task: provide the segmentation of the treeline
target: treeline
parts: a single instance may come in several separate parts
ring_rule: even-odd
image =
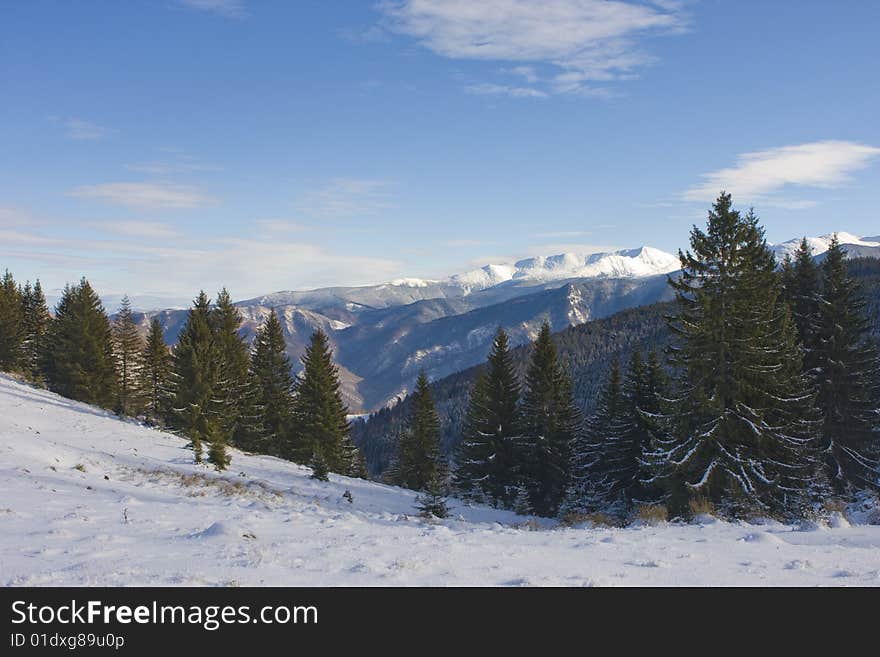
[[[175,431],[189,438],[196,462],[206,459],[219,471],[229,466],[229,445],[310,465],[316,478],[325,479],[330,471],[353,476],[366,476],[364,457],[352,442],[337,371],[326,334],[316,331],[302,358],[304,372],[294,380],[279,318],[273,310],[264,321],[250,347],[239,334],[242,318],[224,288],[213,304],[203,291],[195,300],[174,349],[165,345],[159,320],[154,318],[144,339],[126,296],[113,320],[108,317],[96,292],[86,279],[65,288],[53,315],[49,312],[40,283],[19,285],[7,270],[0,286],[0,369],[17,374],[62,395]]]
[[[632,351],[625,371],[614,361],[598,399],[596,412],[584,423],[573,400],[571,383],[545,325],[530,351],[530,361],[524,377],[517,371],[503,331],[499,330],[490,357],[471,388],[461,438],[452,458],[450,484],[461,496],[520,511],[574,518],[599,513],[623,520],[651,508],[681,517],[711,510],[726,517],[745,518],[760,514],[790,519],[814,512],[834,496],[846,497],[866,488],[880,489],[880,364],[867,317],[865,300],[847,270],[844,250],[835,238],[818,267],[805,239],[795,257],[778,267],[756,216],[733,210],[730,195],[721,194],[709,213],[707,229],[692,228],[689,251],[681,252],[682,274],[669,282],[677,296],[666,323],[673,339],[663,353]],[[443,474],[443,459],[439,457],[440,429],[430,389],[422,377],[409,404],[408,420],[397,431],[398,455],[389,473],[392,482],[428,491],[428,479],[407,479],[409,464],[423,456],[433,473]],[[430,440],[425,441],[420,418],[431,416]]]

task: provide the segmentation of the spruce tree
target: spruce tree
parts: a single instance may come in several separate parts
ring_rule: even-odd
[[[317,458],[321,458],[330,471],[348,475],[354,473],[359,462],[358,450],[350,438],[350,424],[347,419],[347,409],[342,398],[337,366],[333,362],[328,336],[320,329],[314,332],[302,360],[304,370],[295,385],[293,406],[296,437],[285,457],[304,464],[310,464]]]
[[[508,337],[504,330],[499,327],[489,356],[485,373],[480,375],[473,387],[466,420],[465,431],[457,454],[456,487],[464,491],[480,490],[481,496],[508,507],[513,501],[517,488],[516,446],[520,430],[519,402],[520,388],[510,351]]]
[[[395,465],[396,484],[410,489],[423,491],[427,490],[433,479],[445,479],[446,475],[445,468],[440,453],[440,421],[435,409],[432,393],[425,372],[420,371],[411,398],[411,406],[406,430],[401,437]]]
[[[202,441],[211,439],[222,427],[217,426],[217,415],[211,412],[218,379],[218,358],[210,323],[210,302],[203,290],[196,299],[188,314],[186,323],[181,332],[173,352],[172,369],[169,385],[171,399],[169,423],[191,440],[196,462],[202,462]]]
[[[632,433],[631,416],[627,411],[619,365],[615,358],[605,384],[601,390],[596,414],[590,419],[584,438],[573,441],[570,470],[570,480],[562,510],[562,514],[600,512],[622,516],[628,508],[629,500],[625,494],[635,478],[634,467],[637,457],[632,452]],[[642,366],[640,358],[638,364],[640,376]]]
[[[120,414],[128,416],[137,415],[142,408],[142,394],[140,386],[142,374],[144,342],[134,318],[129,299],[125,294],[112,325],[114,352],[116,357],[118,377],[117,397],[117,410]]]
[[[419,510],[422,517],[427,519],[434,518],[446,518],[449,514],[446,500],[447,494],[445,480],[439,471],[435,471],[428,481],[421,495],[416,498],[416,505]]]
[[[481,369],[471,387],[461,440],[455,451],[455,470],[453,476],[454,487],[462,498],[481,502],[487,500],[491,488],[489,470],[494,451],[493,433],[488,427],[488,414],[487,376],[485,371]],[[392,478],[397,479],[401,475],[394,466]],[[403,443],[399,443],[398,462],[402,454]],[[490,501],[496,502],[497,498]]]
[[[245,448],[264,453],[281,456],[291,451],[293,412],[293,399],[294,379],[291,373],[291,363],[286,351],[286,346],[282,326],[274,308],[258,330],[254,340],[241,436],[238,443]]]
[[[812,377],[816,377],[819,355],[818,346],[821,298],[819,280],[819,270],[815,263],[808,241],[803,237],[793,259],[786,257],[782,269],[782,286],[784,299],[788,302],[803,350],[804,370]]]
[[[673,513],[685,513],[688,497],[700,495],[708,497],[723,514],[740,517],[755,513],[797,514],[803,507],[812,470],[815,429],[812,390],[804,373],[796,329],[787,305],[783,300],[774,257],[753,212],[745,216],[733,209],[730,195],[722,192],[709,213],[707,231],[693,227],[690,240],[692,251],[680,252],[682,278],[669,281],[676,293],[678,315],[669,324],[678,340],[671,353],[680,372],[681,399],[675,409],[673,436],[665,446],[650,454],[655,483],[664,479]]]
[[[17,370],[22,360],[22,344],[24,336],[24,329],[22,312],[23,308],[22,294],[10,271],[6,270],[0,284],[0,370],[9,371]]]
[[[578,439],[581,429],[581,414],[573,402],[571,381],[561,366],[551,336],[549,323],[545,321],[533,346],[532,355],[526,377],[522,406],[522,438],[518,445],[517,458],[522,474],[521,483],[528,489],[532,506],[539,515],[551,516],[555,514],[568,487],[569,449],[573,442]]]
[[[171,355],[164,339],[161,324],[158,318],[154,317],[151,321],[141,360],[142,365],[140,383],[140,388],[143,394],[148,419],[154,422],[159,422],[164,415],[169,387],[169,378],[171,371]]]
[[[249,352],[247,343],[239,333],[242,320],[240,313],[233,303],[228,292],[224,287],[218,295],[216,303],[209,314],[209,321],[212,332],[217,362],[217,377],[210,412],[214,417],[217,427],[228,443],[240,432],[239,417],[242,411],[242,401],[245,397],[249,364]]]
[[[26,282],[22,292],[22,324],[23,334],[21,367],[30,380],[38,383],[42,382],[46,348],[46,337],[51,319],[40,281],[36,280],[33,286]]]
[[[871,342],[864,301],[856,284],[848,275],[845,260],[845,252],[835,234],[821,267],[821,300],[815,351],[818,387],[818,402],[822,417],[822,451],[830,480],[838,492],[844,492],[847,488],[880,487],[880,363],[875,345]]]
[[[54,391],[66,397],[112,409],[116,402],[117,377],[113,350],[111,325],[98,296],[84,277],[78,285],[66,286],[57,307],[48,340],[47,361],[47,376],[49,387]]]

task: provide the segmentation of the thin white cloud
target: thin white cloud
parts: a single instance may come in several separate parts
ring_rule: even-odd
[[[880,153],[880,148],[854,142],[830,140],[787,146],[742,154],[738,156],[736,165],[701,175],[703,182],[683,192],[682,197],[686,201],[708,202],[714,199],[722,189],[744,202],[751,203],[759,200],[766,205],[775,204],[779,207],[808,207],[813,201],[787,197],[783,198],[773,197],[774,193],[784,190],[789,192],[798,187],[811,188],[833,188],[846,183],[853,172],[867,167]]]
[[[345,272],[344,283],[353,285],[374,283],[399,276],[401,267],[399,262],[384,258],[340,253],[316,244],[275,236],[258,239],[223,238],[217,239],[179,239],[151,244],[137,238],[83,239],[60,237],[51,231],[25,228],[5,230],[0,226],[0,257],[22,278],[39,277],[48,288],[57,288],[86,274],[102,295],[117,295],[126,292],[170,298],[192,298],[199,289],[215,290],[226,284],[237,298],[246,298],[282,289],[308,289],[340,284],[340,272]]]
[[[547,232],[537,233],[532,236],[539,238],[564,239],[565,238],[578,238],[590,235],[590,232],[586,231],[557,231],[553,232]]]
[[[496,84],[492,83],[483,83],[474,85],[468,85],[465,89],[467,92],[475,95],[504,95],[516,98],[546,98],[548,94],[538,89],[527,87],[522,87]]]
[[[219,167],[211,165],[188,161],[171,162],[165,161],[155,161],[136,164],[125,164],[124,167],[127,170],[159,177],[180,174],[194,173],[210,171],[219,171]]]
[[[64,128],[69,139],[81,141],[96,140],[102,139],[117,131],[77,117],[67,117],[56,115],[51,115],[46,118],[51,122]]]
[[[160,183],[124,183],[120,182],[80,186],[70,191],[69,195],[80,198],[98,200],[109,203],[136,207],[158,209],[184,209],[201,207],[215,203],[214,199],[198,189],[190,186]]]
[[[604,253],[615,251],[625,248],[617,245],[598,244],[590,243],[576,243],[565,242],[561,243],[553,243],[533,245],[527,248],[527,255],[532,256],[546,256],[567,253],[583,254]],[[630,247],[638,246],[634,244]]]
[[[611,81],[633,76],[637,70],[653,62],[655,58],[643,50],[640,41],[646,37],[684,32],[688,19],[678,3],[611,0],[484,0],[385,0],[377,5],[384,17],[383,25],[390,31],[415,38],[422,45],[437,54],[448,58],[506,62],[518,64],[505,72],[524,77],[531,87],[542,80],[544,93],[596,93],[589,83]]]
[[[374,214],[382,209],[390,207],[390,199],[389,188],[392,184],[388,181],[350,178],[337,178],[320,188],[305,193],[297,204],[297,211],[310,216],[321,218],[335,218],[354,217]]]
[[[96,140],[104,138],[113,132],[113,130],[82,119],[72,118],[65,121],[68,137],[75,140]]]
[[[133,237],[139,237],[151,239],[165,239],[179,236],[180,232],[168,224],[160,222],[140,221],[131,220],[129,221],[95,222],[92,225],[104,231],[122,236]]]
[[[243,0],[179,0],[181,4],[192,9],[209,12],[232,18],[238,18],[243,17],[246,13],[245,8],[245,4]]]

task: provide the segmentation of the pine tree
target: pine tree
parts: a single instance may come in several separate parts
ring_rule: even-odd
[[[171,371],[171,355],[164,339],[161,324],[158,318],[154,317],[151,322],[141,359],[142,366],[140,381],[140,388],[144,396],[147,417],[154,422],[158,422],[164,415],[168,393],[169,379]]]
[[[597,412],[590,420],[584,438],[573,441],[572,448],[570,480],[562,510],[563,514],[576,513],[602,512],[622,516],[628,510],[630,499],[626,496],[636,476],[635,467],[637,457],[633,452],[633,435],[631,417],[627,410],[619,364],[615,358],[600,396]],[[639,356],[636,376],[641,376],[643,367]]]
[[[136,415],[142,408],[142,392],[140,387],[143,364],[142,359],[144,347],[144,342],[134,318],[129,299],[127,295],[122,298],[120,307],[112,325],[114,352],[116,357],[118,377],[118,392],[117,410],[120,414],[129,416]]]
[[[871,343],[864,301],[857,286],[847,273],[844,250],[835,235],[825,256],[821,271],[822,289],[816,344],[816,364],[819,391],[818,403],[822,416],[822,450],[831,482],[839,493],[850,487],[858,489],[867,486],[880,487],[880,363],[875,345]]]
[[[422,517],[427,519],[434,518],[445,518],[449,516],[446,498],[447,496],[446,486],[444,480],[439,472],[435,471],[427,483],[421,495],[416,498],[416,505],[419,510]]]
[[[234,305],[228,292],[224,287],[218,295],[216,304],[209,313],[209,322],[213,336],[217,366],[217,375],[210,413],[214,416],[217,427],[228,443],[240,432],[239,419],[247,385],[249,362],[249,352],[247,343],[239,334],[242,319],[238,310]]]
[[[818,344],[821,298],[819,286],[819,271],[814,261],[811,248],[807,240],[803,238],[793,259],[786,257],[782,269],[782,286],[784,299],[788,302],[803,350],[804,369],[812,377],[817,376],[818,356]]]
[[[22,344],[24,337],[24,331],[22,311],[23,303],[21,290],[16,284],[10,271],[6,270],[0,285],[0,370],[9,371],[17,370],[22,360]]]
[[[493,434],[488,428],[488,412],[487,376],[485,371],[480,371],[471,388],[464,424],[463,434],[455,453],[455,471],[453,477],[454,485],[460,496],[465,499],[485,501],[491,487],[489,470],[491,461],[495,454]],[[395,465],[392,479],[399,479],[400,475]],[[403,443],[400,443],[399,452],[403,450]]]
[[[34,382],[42,383],[46,348],[46,337],[51,319],[40,281],[36,280],[32,287],[29,282],[25,284],[22,294],[22,323],[23,333],[21,366],[26,375]]]
[[[109,408],[114,407],[116,402],[117,377],[113,352],[111,325],[99,298],[87,280],[83,278],[77,286],[66,286],[57,307],[48,338],[47,363],[47,377],[50,388],[61,395],[77,400]]]
[[[523,474],[521,482],[529,491],[532,506],[538,515],[553,516],[563,499],[568,484],[569,450],[581,431],[581,414],[573,402],[571,381],[560,365],[551,336],[549,322],[544,322],[533,348],[531,361],[527,371],[525,391],[522,404],[522,439],[518,447],[518,462]]]
[[[642,504],[660,504],[666,502],[666,492],[653,481],[654,473],[649,454],[668,445],[671,416],[670,381],[655,350],[650,350],[644,372],[644,379],[640,397],[635,403],[635,412],[634,421],[639,438],[640,449],[638,458],[639,473],[634,495],[639,498],[633,501]]]
[[[188,314],[187,321],[180,334],[172,355],[172,373],[169,384],[171,399],[170,424],[191,439],[196,462],[202,462],[202,440],[209,440],[222,428],[217,426],[217,416],[210,412],[219,376],[218,358],[210,323],[210,302],[203,290],[196,299]]]
[[[531,497],[528,489],[525,485],[521,485],[516,488],[516,492],[514,498],[513,508],[514,512],[520,515],[526,516],[535,514],[531,502]]]
[[[411,406],[407,428],[401,438],[395,466],[396,484],[415,490],[426,491],[433,478],[445,479],[446,474],[440,453],[440,421],[435,409],[432,393],[425,373],[420,371],[411,399]]]
[[[280,456],[291,452],[293,412],[293,396],[294,382],[281,323],[276,313],[273,309],[258,330],[254,340],[244,414],[243,430],[240,434],[239,445],[255,451]]]
[[[465,430],[457,456],[456,487],[464,491],[477,491],[497,504],[508,506],[512,503],[517,484],[516,447],[520,430],[519,402],[520,388],[510,351],[508,338],[503,329],[499,328],[489,355],[485,374],[481,374],[474,385],[468,409]]]
[[[675,291],[679,314],[670,324],[678,342],[670,353],[681,373],[679,384],[683,395],[676,406],[672,440],[650,455],[655,482],[664,481],[673,513],[685,513],[688,496],[703,495],[725,514],[737,517],[759,512],[793,515],[801,511],[813,467],[814,432],[813,393],[803,370],[796,330],[787,305],[782,299],[775,261],[754,213],[743,216],[732,208],[731,196],[722,192],[709,214],[707,231],[693,227],[690,241],[693,252],[680,253],[682,278],[669,281]]]
[[[227,434],[216,424],[211,424],[205,437],[209,441],[208,460],[218,472],[226,469],[231,462],[231,458],[228,453],[226,445],[227,439]]]
[[[350,425],[347,419],[347,409],[342,398],[337,366],[333,362],[328,336],[320,329],[314,332],[302,360],[304,370],[295,385],[294,394],[294,425],[297,436],[285,457],[304,464],[310,464],[317,456],[321,457],[330,471],[348,475],[355,471],[358,461],[358,451],[350,436]]]

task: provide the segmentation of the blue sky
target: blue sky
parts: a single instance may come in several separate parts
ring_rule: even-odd
[[[65,3],[31,0],[4,3],[0,11],[0,263],[21,279],[39,277],[50,290],[86,274],[104,294],[152,295],[170,303],[227,285],[236,299],[281,289],[370,283],[405,276],[433,277],[530,255],[650,245],[670,251],[685,245],[690,225],[703,221],[708,204],[723,186],[741,206],[755,205],[771,241],[838,230],[864,235],[880,234],[874,191],[880,188],[880,85],[878,81],[880,2],[606,1],[592,0],[406,0],[385,2],[233,0],[95,0]]]

